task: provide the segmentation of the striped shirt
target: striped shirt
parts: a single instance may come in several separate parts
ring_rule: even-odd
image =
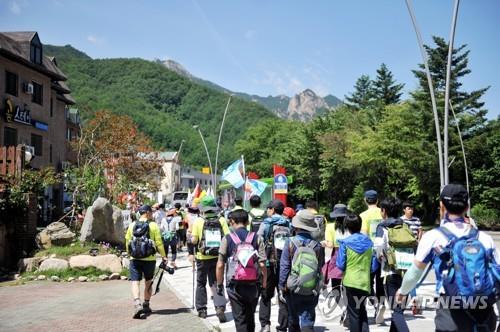
[[[405,215],[404,214],[401,218],[405,224],[407,224],[415,236],[416,237],[418,237],[418,231],[422,228],[420,219],[414,216],[413,217],[409,219],[405,217]]]

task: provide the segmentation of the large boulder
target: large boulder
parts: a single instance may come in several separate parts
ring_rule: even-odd
[[[81,230],[80,241],[84,242],[88,241],[101,242],[107,242],[114,245],[124,246],[125,242],[123,224],[123,219],[120,209],[112,206],[108,200],[104,198],[98,198],[89,209],[88,207]]]
[[[38,271],[55,270],[63,270],[67,269],[69,265],[67,261],[62,259],[52,258],[50,258],[45,260],[41,263],[39,268]]]
[[[57,246],[62,246],[70,244],[74,240],[75,235],[64,223],[60,222],[53,222],[47,226],[44,230],[37,234],[36,239],[37,244],[38,243],[39,247],[45,249],[49,248],[54,245]]]
[[[106,255],[94,256],[86,255],[82,255],[72,256],[69,261],[70,268],[81,268],[94,267],[100,270],[105,271],[109,271],[113,273],[118,273],[122,271],[121,259],[115,255],[110,254]]]

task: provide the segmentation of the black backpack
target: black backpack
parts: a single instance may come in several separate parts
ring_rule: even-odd
[[[219,221],[218,217],[207,219],[204,221],[201,240],[198,247],[198,251],[204,255],[213,256],[218,256],[220,247],[221,241],[224,235],[221,222]]]
[[[154,243],[150,238],[149,229],[149,222],[137,221],[133,228],[133,236],[128,245],[128,252],[131,257],[140,259],[141,258],[145,258],[155,254],[156,250]]]
[[[260,227],[260,226],[264,219],[265,213],[261,214],[263,215],[256,216],[250,212],[249,214],[252,219],[251,224],[251,231],[257,233]]]

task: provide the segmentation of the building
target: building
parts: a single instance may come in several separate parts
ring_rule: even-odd
[[[31,168],[38,169],[52,165],[59,172],[73,157],[69,152],[69,140],[79,136],[79,119],[77,110],[70,110],[69,106],[75,104],[68,87],[65,83],[67,76],[58,68],[56,58],[44,56],[43,47],[37,32],[0,32],[0,110],[2,114],[0,121],[0,146],[14,146],[20,144],[28,146],[34,156],[30,164]],[[63,204],[63,184],[47,188],[43,201],[39,202],[42,207],[41,219],[38,224],[43,226],[62,214]]]
[[[180,186],[183,190],[187,191],[188,189],[192,190],[198,183],[203,189],[208,189],[209,187],[213,188],[212,181],[213,183],[211,174],[207,174],[199,171],[191,167],[182,167],[181,183]]]

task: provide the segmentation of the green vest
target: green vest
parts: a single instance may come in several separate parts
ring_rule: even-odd
[[[361,254],[356,253],[355,251],[347,247],[346,256],[346,270],[344,274],[343,281],[343,285],[349,287],[359,289],[365,291],[369,293],[371,289],[370,283],[371,269],[372,250],[371,248],[367,250]]]

